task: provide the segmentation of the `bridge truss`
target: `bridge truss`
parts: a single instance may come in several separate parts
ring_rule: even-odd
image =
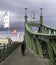
[[[44,25],[43,26],[43,21],[42,8],[40,10],[40,21],[38,22],[32,21],[28,21],[27,17],[28,19],[27,12],[27,8],[25,8],[25,32],[24,39],[26,43],[32,51],[36,53],[40,58],[46,58],[50,59],[50,65],[55,65],[56,61],[56,30],[51,28]],[[35,30],[34,32],[33,27],[37,27],[38,29],[36,32]]]

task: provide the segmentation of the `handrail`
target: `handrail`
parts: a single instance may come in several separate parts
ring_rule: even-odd
[[[25,24],[26,26],[26,30],[30,33],[36,35],[47,36],[56,36],[56,34],[46,34],[35,32],[31,30],[30,29],[27,24]]]
[[[56,31],[56,29],[52,28],[42,24],[42,25],[40,23],[34,22],[27,22],[28,25],[30,25],[34,26],[39,27],[40,25],[44,27],[50,29],[54,31]]]
[[[0,64],[4,59],[5,61],[5,57],[6,59],[17,47],[21,44],[17,43],[13,43],[13,44],[1,46],[2,48],[3,46],[2,50],[0,47]]]

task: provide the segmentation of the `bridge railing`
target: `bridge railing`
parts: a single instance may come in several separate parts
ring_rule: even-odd
[[[32,51],[38,55],[39,55],[40,58],[45,58],[45,57],[49,59],[50,61],[50,65],[56,65],[56,30],[51,28],[44,25],[43,26],[43,21],[42,8],[40,9],[41,11],[40,19],[39,23],[35,22],[31,21],[33,22],[30,21],[30,23],[27,19],[28,17],[29,16],[25,15],[25,41],[26,43]],[[32,28],[33,26],[38,27],[38,31],[36,32],[32,30]],[[24,10],[27,11],[27,8]],[[25,12],[26,14],[28,13],[26,12]]]
[[[21,44],[19,43],[15,43],[8,45],[0,46],[0,62],[4,61],[16,48]]]
[[[55,35],[56,34],[56,30],[51,28],[44,25],[40,25],[42,24],[35,22],[30,22],[32,21],[26,23],[28,24],[28,25],[32,27],[34,26],[38,28],[39,29],[41,30],[37,31],[37,32],[41,33],[50,34],[54,34]]]
[[[48,28],[49,27],[44,27],[47,28],[43,30],[47,30],[48,34],[43,32],[41,33],[42,32],[37,33],[39,32],[33,32],[35,31],[31,30],[30,26],[28,26],[27,22],[25,25],[26,29],[25,27],[25,41],[31,50],[33,50],[33,52],[37,54],[37,56],[38,54],[40,58],[44,58],[45,57],[50,59],[50,65],[55,65],[56,51],[55,52],[56,48],[56,40],[55,42],[56,38],[56,34],[53,33],[56,32],[56,30]],[[52,33],[49,32],[50,30],[51,32]]]
[[[56,34],[56,30],[51,28],[44,25],[40,25],[41,30],[40,31],[41,33],[50,34],[54,34],[55,35]]]

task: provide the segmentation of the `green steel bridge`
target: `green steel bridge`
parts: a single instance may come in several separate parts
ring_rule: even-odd
[[[24,57],[21,55],[20,48],[20,43],[14,42],[12,43],[14,44],[6,45],[5,47],[5,44],[2,48],[1,50],[0,48],[0,65],[56,65],[56,30],[51,28],[44,25],[43,26],[43,21],[42,8],[40,10],[40,20],[38,22],[34,21],[28,21],[27,10],[27,8],[25,8],[25,25],[24,23],[25,27],[24,41],[25,41],[27,46],[26,51],[27,49],[26,54]],[[44,59],[45,60],[47,58],[48,61],[46,62],[47,61],[41,61]],[[36,31],[34,31],[34,29],[32,28],[36,27]],[[34,15],[35,16],[34,14],[33,19],[35,19]]]
[[[51,28],[44,25],[43,26],[43,21],[42,8],[40,8],[40,18],[39,22],[32,21],[28,21],[27,10],[27,8],[25,8],[25,34],[24,39],[26,43],[32,51],[36,53],[40,58],[48,58],[50,61],[50,65],[56,65],[55,62],[56,64],[56,30]],[[33,27],[37,27],[38,29],[36,33],[33,29]],[[34,20],[34,15],[33,18]]]

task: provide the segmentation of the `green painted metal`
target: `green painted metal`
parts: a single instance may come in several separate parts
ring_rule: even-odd
[[[47,28],[46,31],[47,34],[49,34],[49,28]]]
[[[30,36],[29,40],[30,38],[30,47],[33,51],[33,44],[31,36]]]
[[[28,45],[31,50],[34,50],[32,51],[39,55],[40,58],[48,57],[46,58],[50,59],[50,65],[55,65],[56,51],[56,40],[55,42],[56,38],[56,30],[46,26],[47,25],[43,25],[43,21],[42,8],[40,10],[41,14],[40,12],[40,19],[39,23],[30,21],[29,23],[27,19],[27,13],[25,16],[25,34],[24,38],[25,36],[25,41],[27,45]],[[33,26],[38,27],[38,31],[36,32],[32,30],[32,28]],[[43,46],[44,41],[45,43]],[[55,33],[55,34],[54,35],[54,33]],[[41,42],[42,42],[42,43],[41,44]],[[43,49],[43,47],[44,47],[44,48]],[[45,47],[46,47],[46,48],[45,49]]]
[[[52,39],[51,45],[53,50],[56,56],[56,42],[53,40]]]
[[[33,50],[35,53],[36,49],[36,48],[34,40],[32,38]]]
[[[49,57],[50,57],[50,65],[55,65],[55,60],[54,53],[52,47],[50,43],[50,40],[47,44]]]
[[[51,30],[51,34],[54,34],[54,32],[55,31]]]
[[[41,45],[39,41],[38,40],[37,38],[36,40],[37,45],[39,56],[41,58],[43,58],[43,55]]]
[[[43,8],[40,8],[40,23],[42,26],[43,22],[43,17],[42,12]]]
[[[27,21],[27,8],[25,8],[25,24]]]
[[[30,36],[30,43],[31,47],[29,47],[33,50],[34,49],[33,44],[33,42]]]

